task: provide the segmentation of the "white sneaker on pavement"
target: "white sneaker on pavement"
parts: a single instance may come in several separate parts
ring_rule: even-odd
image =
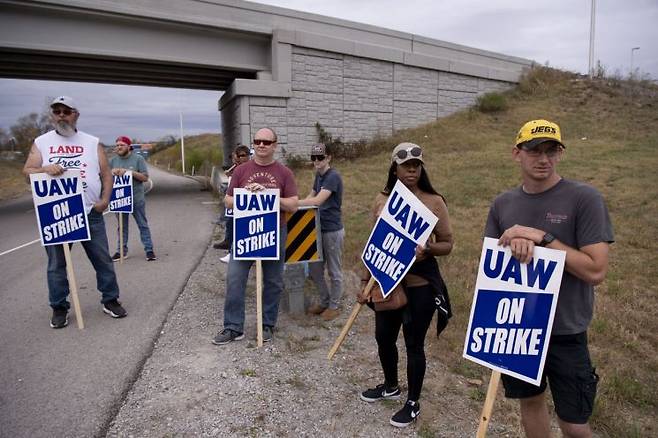
[[[220,258],[220,261],[224,263],[228,263],[230,259],[230,253],[227,253],[224,257]]]

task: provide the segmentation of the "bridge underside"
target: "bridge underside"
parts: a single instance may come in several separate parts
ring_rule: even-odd
[[[180,65],[141,60],[86,56],[75,56],[60,54],[6,50],[0,48],[0,58],[4,60],[0,65],[0,77],[23,79],[54,80],[150,86],[225,91],[235,78],[256,79],[256,72],[237,71],[205,66]]]

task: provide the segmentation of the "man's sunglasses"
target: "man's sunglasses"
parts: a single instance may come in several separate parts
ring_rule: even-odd
[[[401,150],[396,153],[397,158],[402,160],[406,159],[409,155],[414,158],[418,158],[422,156],[422,149],[419,147],[414,146],[409,149],[405,150]]]
[[[67,116],[71,115],[74,111],[70,109],[66,108],[64,109],[52,109],[52,114],[57,115],[63,114]]]
[[[555,144],[544,148],[540,146],[530,149],[523,147],[522,148],[529,156],[534,157],[538,157],[545,153],[549,158],[553,158],[561,152],[562,148],[560,145]]]
[[[324,155],[311,155],[310,159],[311,159],[312,162],[317,161],[321,161],[325,160],[326,156]]]
[[[253,142],[254,145],[263,145],[268,146],[274,143],[276,141],[269,140],[265,140],[255,139]]]

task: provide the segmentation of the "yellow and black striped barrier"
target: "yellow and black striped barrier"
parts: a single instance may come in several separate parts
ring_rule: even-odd
[[[300,207],[300,209],[288,217],[287,222],[287,233],[285,262],[289,264],[307,261],[317,261],[322,260],[323,256],[322,251],[322,246],[318,244],[321,238],[320,231],[320,225],[318,211],[317,207]]]

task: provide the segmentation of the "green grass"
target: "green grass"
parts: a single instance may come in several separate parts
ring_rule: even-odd
[[[185,155],[186,173],[191,174],[193,167],[196,175],[201,174],[206,176],[210,176],[210,170],[212,166],[220,166],[223,161],[222,136],[218,134],[202,134],[200,135],[185,137]],[[177,143],[166,149],[157,152],[151,155],[150,162],[165,169],[181,172],[182,168],[181,151],[181,144],[179,140]]]
[[[440,360],[459,374],[488,381],[489,370],[475,365],[467,365],[461,355],[471,304],[484,224],[490,203],[497,194],[520,184],[519,170],[510,157],[515,135],[522,124],[530,119],[545,118],[560,123],[567,151],[557,170],[561,176],[588,182],[600,190],[606,200],[614,226],[616,241],[611,248],[609,272],[606,281],[596,288],[595,319],[589,332],[593,360],[601,377],[597,408],[592,419],[593,428],[604,437],[635,436],[630,432],[640,427],[644,436],[658,435],[655,419],[658,396],[658,290],[658,246],[655,241],[658,230],[658,185],[654,182],[658,169],[658,87],[648,84],[628,84],[624,82],[591,81],[544,67],[531,72],[516,89],[504,94],[509,108],[502,112],[484,113],[468,110],[424,126],[399,132],[389,139],[378,139],[365,157],[332,163],[344,177],[343,217],[346,231],[344,266],[360,266],[360,255],[371,228],[369,217],[372,201],[385,182],[392,148],[400,141],[413,141],[423,146],[426,165],[434,187],[447,198],[455,241],[453,253],[438,260],[450,292],[455,316],[442,336]],[[312,169],[305,168],[296,171],[301,196],[305,196],[312,182]]]

